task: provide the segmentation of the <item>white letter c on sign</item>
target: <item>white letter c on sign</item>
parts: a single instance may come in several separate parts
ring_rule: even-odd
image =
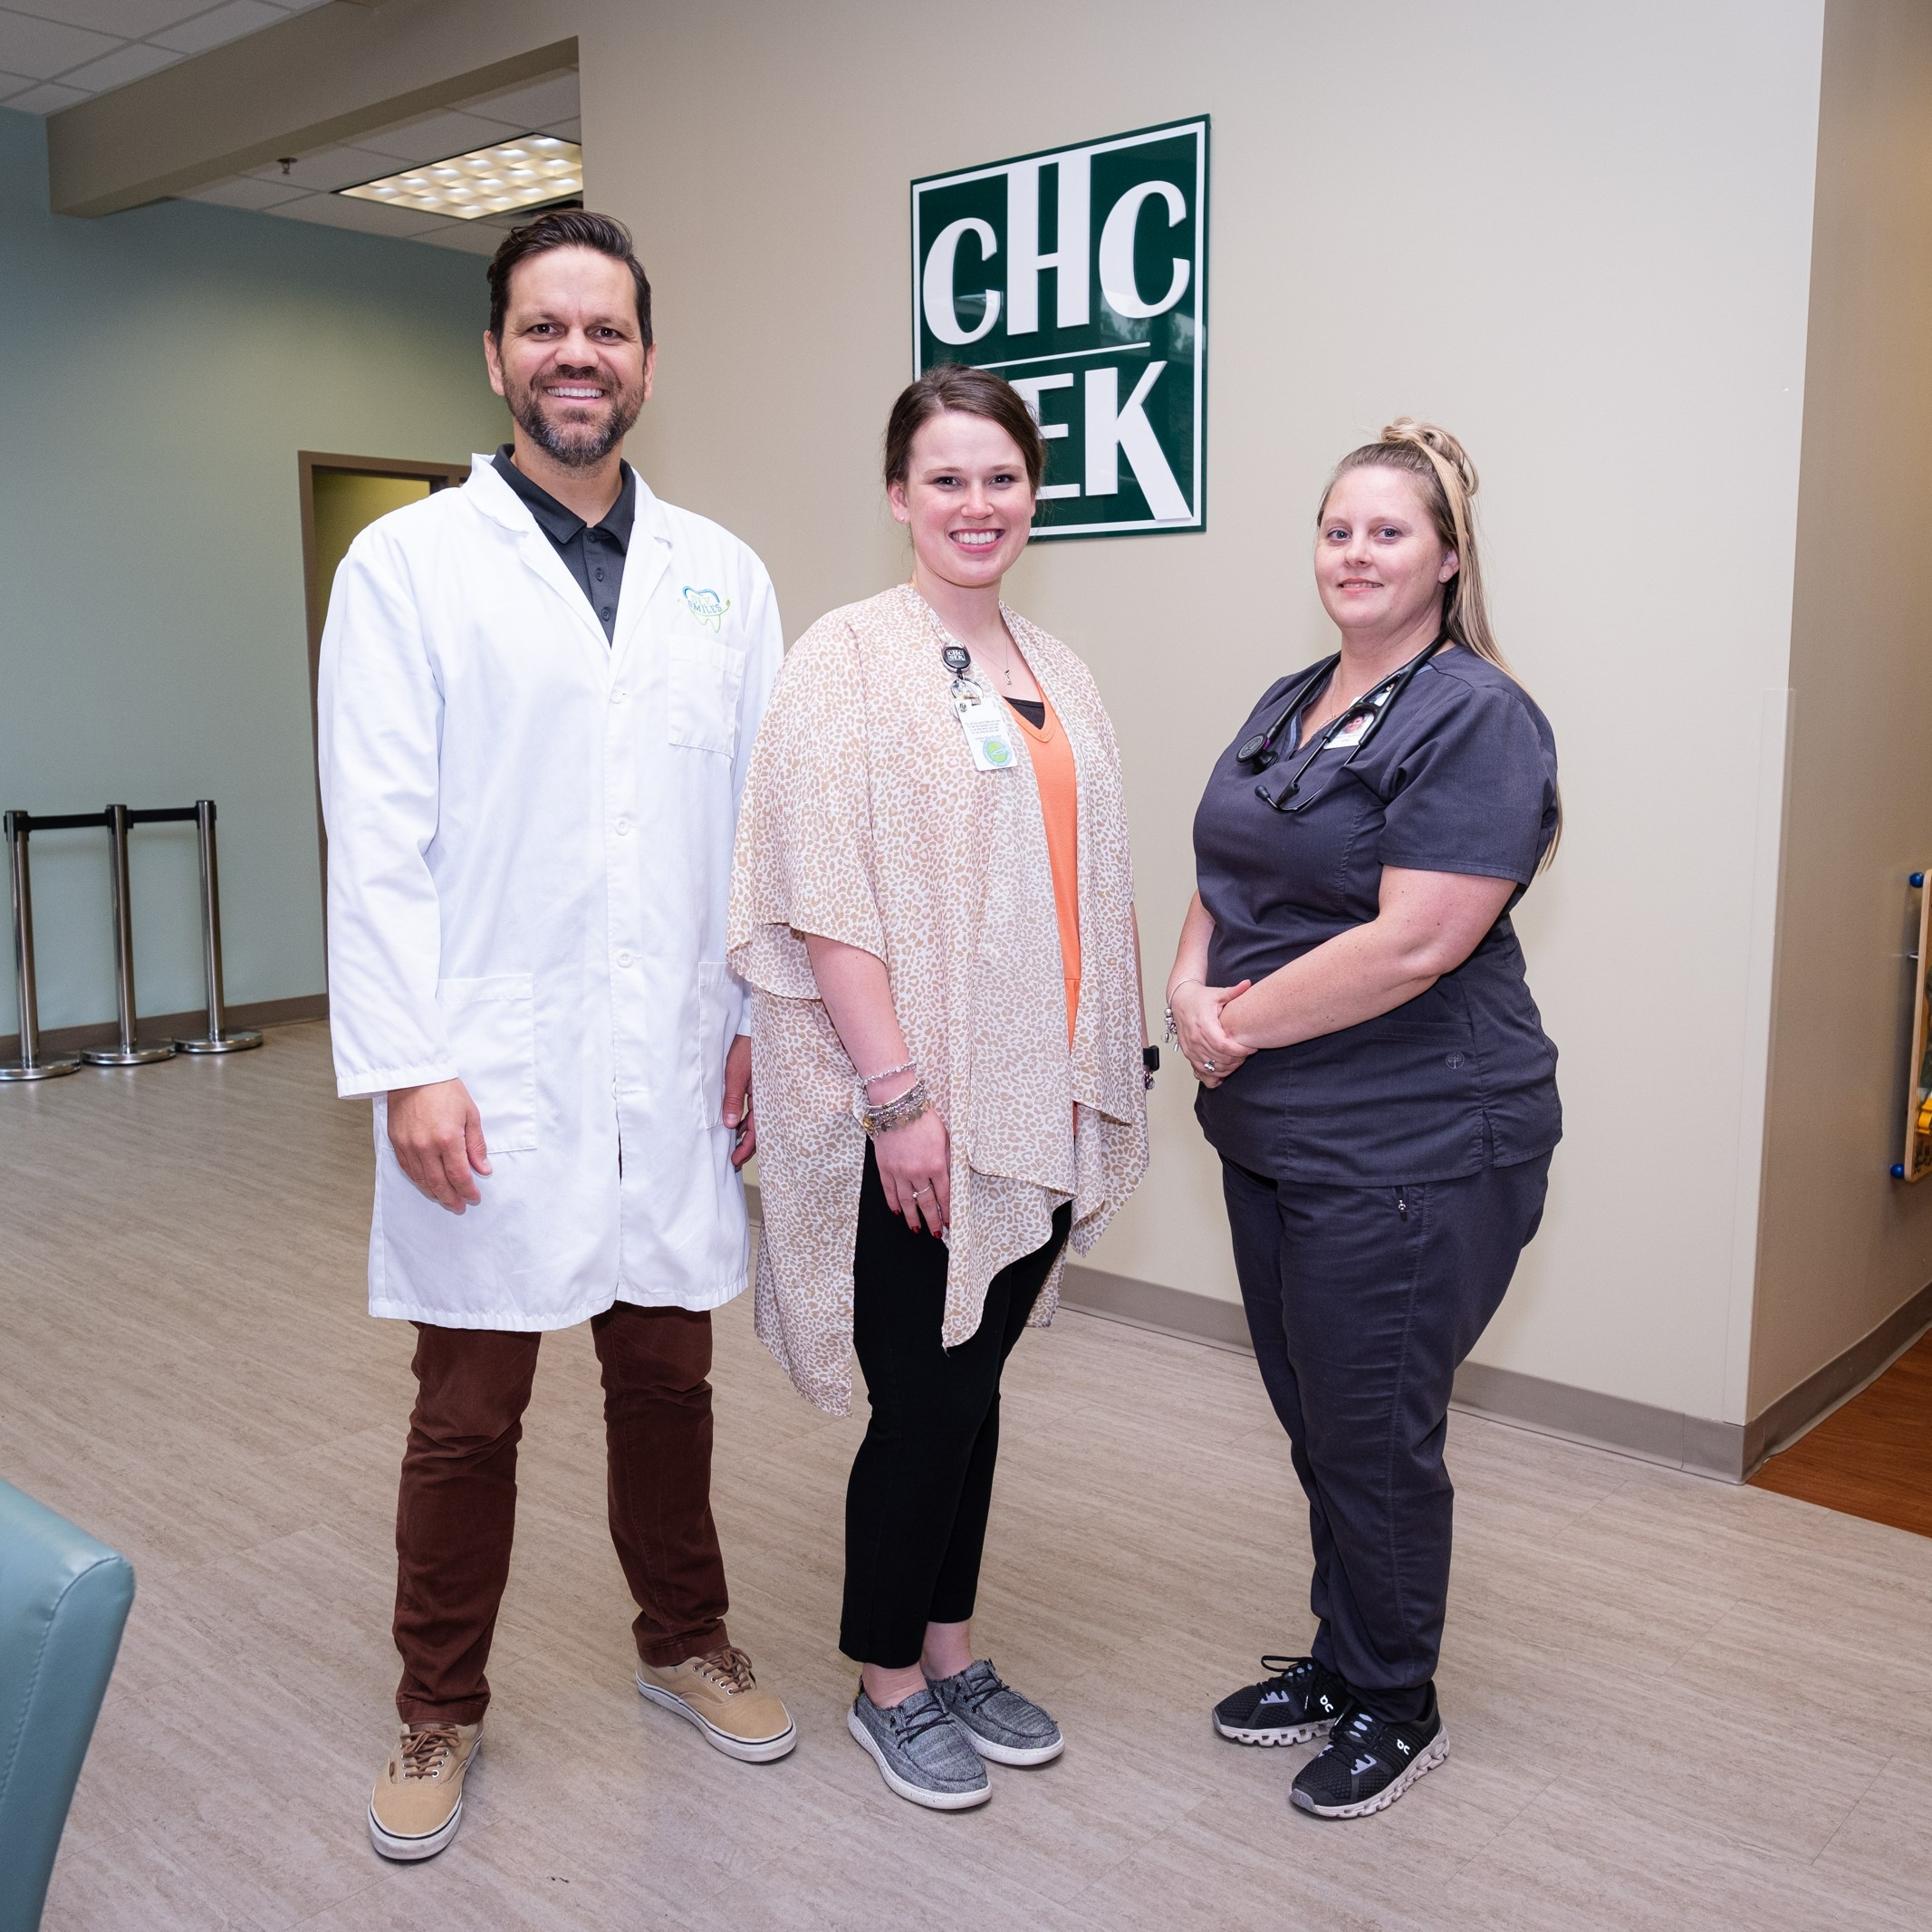
[[[1108,214],[1099,247],[1099,272],[1104,300],[1122,318],[1149,318],[1165,312],[1179,303],[1188,285],[1192,264],[1183,257],[1173,257],[1173,276],[1165,296],[1149,303],[1140,295],[1135,275],[1135,242],[1139,216],[1143,204],[1158,195],[1166,201],[1170,228],[1185,219],[1187,201],[1179,188],[1170,182],[1158,179],[1139,183],[1124,194]],[[931,312],[931,279],[928,271],[927,302]]]
[[[954,295],[955,261],[960,239],[969,232],[977,239],[983,264],[997,253],[998,240],[991,225],[980,217],[966,217],[950,223],[937,235],[927,257],[922,276],[922,301],[927,325],[936,338],[950,345],[966,345],[986,336],[997,323],[1002,297],[998,290],[985,291],[985,312],[978,326],[967,332],[960,327]]]

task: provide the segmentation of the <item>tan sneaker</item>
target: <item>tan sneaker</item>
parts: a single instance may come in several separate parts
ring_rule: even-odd
[[[460,1823],[465,1778],[481,1746],[480,1725],[401,1725],[398,1742],[373,1788],[369,1812],[369,1831],[377,1852],[394,1860],[421,1860],[440,1852],[454,1838]]]
[[[748,1657],[736,1648],[725,1648],[668,1668],[640,1663],[635,1678],[639,1694],[688,1719],[715,1747],[736,1759],[766,1763],[785,1756],[796,1745],[796,1728],[781,1699],[757,1687]]]

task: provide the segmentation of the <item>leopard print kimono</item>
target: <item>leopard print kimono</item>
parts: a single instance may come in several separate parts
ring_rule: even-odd
[[[1116,742],[1090,672],[1068,648],[1010,611],[1005,620],[1067,733],[1078,774],[1078,879],[1082,980],[1071,1048],[1052,878],[1036,783],[1025,756],[1006,772],[976,770],[950,703],[943,627],[915,591],[902,586],[823,617],[788,654],[753,755],[738,831],[729,930],[730,965],[750,986],[763,1219],[756,1285],[756,1330],[802,1393],[824,1410],[851,1408],[854,1242],[865,1141],[851,1109],[856,1073],[819,998],[801,933],[816,933],[870,952],[886,962],[905,1038],[951,1131],[952,1226],[943,1343],[955,1347],[976,1332],[992,1276],[1048,1240],[1054,1206],[1073,1201],[1072,1248],[1085,1254],[1138,1182],[1147,1160],[1141,1004],[1132,922],[1132,879]],[[1044,1326],[1058,1304],[1058,1263],[1031,1318]]]

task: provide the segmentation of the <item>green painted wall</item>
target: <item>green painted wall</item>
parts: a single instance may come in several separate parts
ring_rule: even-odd
[[[48,214],[42,122],[0,110],[0,805],[50,812],[217,800],[227,992],[234,1004],[318,993],[324,988],[296,453],[300,449],[455,462],[502,440],[504,416],[484,377],[478,339],[487,313],[479,257],[197,204],[170,202],[90,223]],[[111,1019],[113,1014],[104,832],[47,833],[33,845],[43,1026]],[[201,1002],[192,827],[137,831],[133,861],[138,990],[144,1012],[180,1011]],[[0,939],[0,1035],[15,1025],[10,940]]]

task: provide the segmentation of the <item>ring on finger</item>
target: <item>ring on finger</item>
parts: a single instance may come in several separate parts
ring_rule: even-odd
[[[934,1191],[932,1184],[928,1182],[926,1186],[914,1189],[912,1193],[912,1198],[916,1200],[923,1194]]]
[[[1204,1060],[1202,1063],[1204,1070],[1212,1072],[1216,1070],[1216,1062],[1212,1058]]]

